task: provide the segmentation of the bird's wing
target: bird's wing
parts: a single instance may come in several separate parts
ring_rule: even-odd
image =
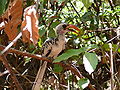
[[[54,38],[50,38],[46,40],[43,44],[41,49],[42,55],[43,56],[48,57],[51,52],[52,48],[52,46],[54,43]]]

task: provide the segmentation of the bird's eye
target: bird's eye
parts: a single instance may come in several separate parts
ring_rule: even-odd
[[[67,25],[63,24],[65,25],[62,25],[63,28],[66,29]]]

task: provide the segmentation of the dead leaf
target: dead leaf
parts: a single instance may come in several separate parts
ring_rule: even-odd
[[[7,35],[10,41],[11,40],[15,39],[16,35],[17,37],[18,32],[17,28],[20,23],[21,23],[22,11],[23,10],[22,5],[22,0],[14,0],[14,1],[9,3],[8,9],[6,11],[2,16],[2,20],[3,20],[0,24],[0,28],[1,30],[4,29],[6,34],[7,34]]]
[[[37,44],[39,38],[38,27],[38,21],[37,12],[34,5],[27,7],[24,11],[24,19],[21,26],[22,34],[23,42],[27,42],[31,43],[31,41],[34,45]]]

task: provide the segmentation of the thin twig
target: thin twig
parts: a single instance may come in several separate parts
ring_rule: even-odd
[[[109,44],[110,48],[110,62],[111,68],[110,66],[111,76],[111,90],[114,90],[114,72],[113,59],[113,55],[112,44],[111,43]]]
[[[80,17],[79,13],[78,12],[72,3],[71,0],[69,0],[69,2],[73,8],[75,12],[76,12],[79,17]]]
[[[1,73],[0,71],[0,76],[2,76],[10,72],[7,70]]]
[[[114,37],[107,41],[106,43],[108,43],[112,41],[116,38],[120,36],[120,35],[118,35]]]
[[[114,12],[114,7],[113,0],[108,0],[109,3],[111,7],[111,11],[112,9]],[[118,22],[118,25],[120,25],[119,16],[118,17],[117,13],[115,13],[116,18]]]
[[[12,44],[16,44],[15,43],[22,35],[21,31],[18,35],[7,47],[2,51],[1,52],[0,54],[2,55],[3,54],[11,47],[14,45]]]
[[[18,90],[23,90],[15,75],[15,73],[13,71],[11,66],[8,62],[5,56],[6,55],[1,55],[0,57],[0,61],[1,59],[3,63],[9,72],[13,81],[14,82],[17,89]]]

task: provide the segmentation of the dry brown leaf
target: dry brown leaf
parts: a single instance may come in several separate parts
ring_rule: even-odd
[[[17,37],[18,32],[17,28],[20,23],[21,23],[22,11],[23,10],[22,5],[22,0],[13,0],[15,1],[11,2],[10,3],[7,10],[6,11],[2,16],[3,23],[2,21],[1,24],[0,25],[1,25],[0,29],[3,29],[4,28],[6,34],[8,35],[10,41],[11,40],[15,39],[16,35]]]
[[[34,5],[27,7],[24,11],[24,19],[21,26],[22,34],[23,42],[27,42],[31,43],[31,41],[34,45],[37,44],[39,38],[38,27],[38,19],[36,10]]]

